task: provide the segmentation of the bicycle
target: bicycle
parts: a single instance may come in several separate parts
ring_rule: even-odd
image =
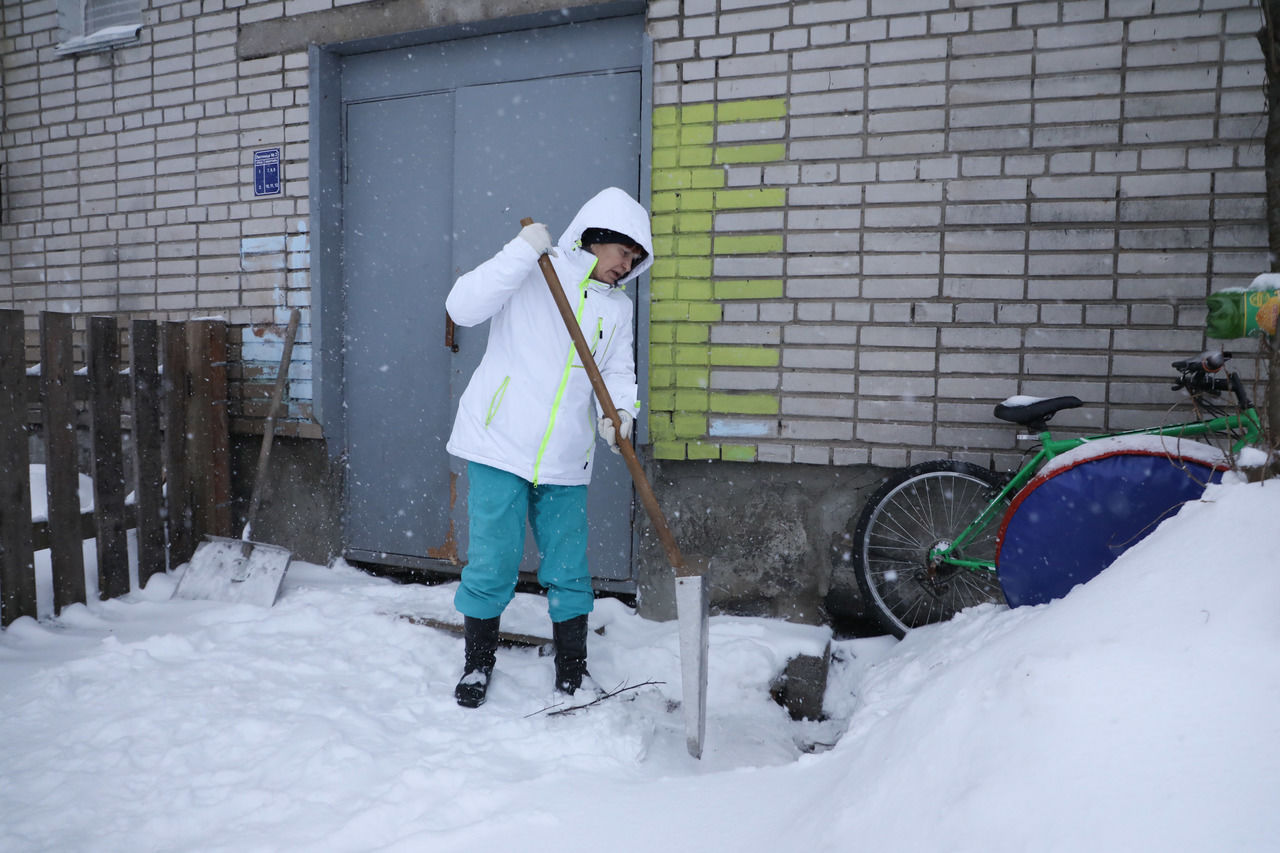
[[[1231,354],[1214,351],[1172,363],[1179,374],[1174,387],[1189,392],[1197,420],[1129,431],[1062,438],[1053,437],[1047,425],[1057,412],[1084,405],[1078,397],[1013,397],[995,406],[994,416],[1033,433],[1017,436],[1039,442],[1010,476],[963,461],[935,460],[913,465],[888,478],[866,502],[854,529],[852,561],[863,598],[886,629],[900,638],[912,628],[949,619],[961,609],[983,603],[1034,604],[1063,596],[1070,588],[1093,577],[1185,501],[1198,499],[1209,482],[1218,479],[1244,447],[1257,443],[1262,431],[1260,418],[1236,371],[1224,369]],[[1235,397],[1236,413],[1229,414],[1213,400],[1229,390]],[[1223,436],[1231,442],[1229,452],[1192,440]]]

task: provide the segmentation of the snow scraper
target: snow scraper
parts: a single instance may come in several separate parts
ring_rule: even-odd
[[[705,734],[707,679],[709,594],[706,585],[705,568],[696,561],[686,562],[675,541],[630,440],[619,435],[617,442],[638,493],[675,573],[676,595],[682,679],[682,692],[687,749],[694,758],[701,758]],[[544,254],[539,257],[539,265],[605,415],[612,419],[616,430],[620,428],[619,416],[549,257]],[[522,226],[532,224],[534,219],[521,219]]]
[[[269,608],[274,604],[292,557],[291,551],[283,547],[254,542],[249,539],[267,479],[268,461],[273,440],[277,413],[284,392],[300,315],[299,309],[294,308],[288,322],[281,359],[269,405],[248,512],[240,539],[207,535],[206,541],[200,544],[179,581],[172,597],[253,604]]]

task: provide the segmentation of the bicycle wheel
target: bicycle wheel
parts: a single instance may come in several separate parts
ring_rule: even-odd
[[[914,465],[891,477],[871,496],[859,517],[854,534],[853,562],[857,581],[866,602],[871,605],[882,625],[899,638],[912,628],[949,619],[961,609],[986,602],[1005,601],[994,572],[930,564],[929,553],[937,545],[951,542],[983,509],[1003,483],[1001,476],[990,470],[964,462],[937,460]],[[993,560],[998,523],[993,523],[963,550],[966,558]]]

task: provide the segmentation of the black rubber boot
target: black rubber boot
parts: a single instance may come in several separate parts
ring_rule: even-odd
[[[583,678],[588,675],[586,667],[588,618],[586,614],[553,624],[553,635],[555,650],[556,690],[568,694],[576,692],[582,684]]]
[[[455,698],[461,707],[475,708],[484,703],[488,686],[496,660],[496,650],[498,642],[500,617],[482,619],[464,617],[465,650],[464,655],[464,672],[455,689]]]

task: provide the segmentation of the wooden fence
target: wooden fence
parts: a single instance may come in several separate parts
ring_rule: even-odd
[[[135,319],[128,328],[128,369],[122,370],[120,330],[114,317],[89,317],[83,335],[84,369],[75,369],[74,315],[49,312],[39,314],[40,368],[28,372],[23,311],[0,309],[0,627],[22,616],[37,616],[36,550],[49,549],[55,614],[70,604],[87,602],[83,540],[95,538],[99,597],[105,600],[131,591],[126,530],[137,529],[138,584],[189,559],[203,534],[231,535],[226,326],[222,321],[204,320],[177,324]],[[30,435],[37,426],[43,437],[48,501],[48,520],[33,521],[30,497]],[[82,514],[78,494],[80,444],[77,430],[87,425],[93,487],[93,512]],[[133,464],[126,467],[125,433]]]

